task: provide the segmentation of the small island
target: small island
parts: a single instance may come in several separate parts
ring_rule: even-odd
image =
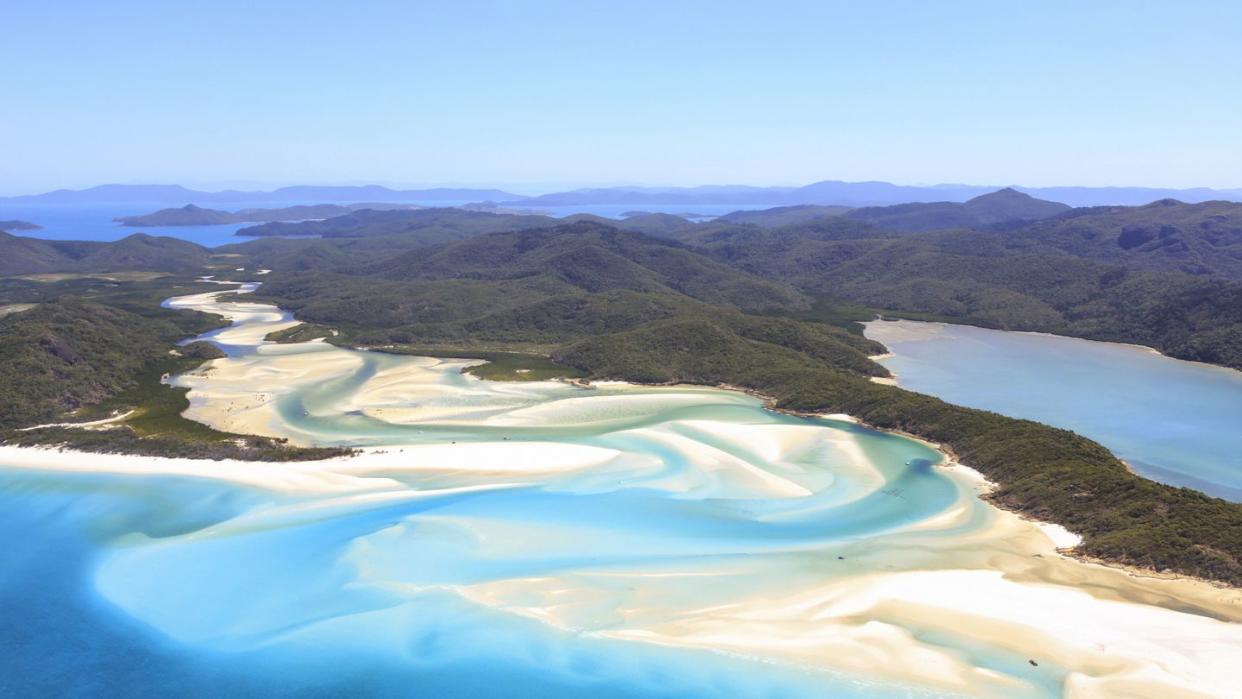
[[[29,222],[21,220],[8,220],[4,221],[0,221],[0,231],[10,232],[17,231],[29,231],[42,229],[42,226]]]

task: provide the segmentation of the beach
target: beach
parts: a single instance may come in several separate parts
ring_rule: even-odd
[[[170,477],[237,486],[265,503],[191,532],[160,538],[133,537],[104,555],[94,583],[111,605],[185,643],[233,653],[281,640],[292,626],[324,643],[378,613],[396,627],[414,622],[379,611],[392,605],[344,601],[361,591],[412,604],[435,591],[500,614],[526,619],[573,637],[704,651],[818,673],[973,696],[1166,697],[1229,696],[1236,688],[1236,654],[1242,646],[1242,591],[1183,578],[1146,576],[1065,556],[1078,539],[1073,533],[997,509],[979,498],[991,484],[929,443],[867,429],[846,416],[804,417],[773,414],[754,396],[710,388],[487,382],[460,372],[474,362],[365,353],[316,342],[285,345],[263,343],[263,335],[296,322],[272,307],[202,294],[169,303],[224,314],[237,324],[213,337],[238,350],[171,381],[190,390],[187,416],[223,430],[287,438],[296,443],[358,446],[359,456],[314,462],[256,463],[87,454],[51,449],[0,447],[0,462],[7,470],[132,478]],[[298,550],[298,531],[332,530],[324,563],[277,565]],[[256,555],[272,559],[271,571],[240,573]],[[242,581],[248,600],[241,608],[230,594]],[[155,584],[182,591],[172,598],[151,594]],[[301,608],[276,601],[314,593]]]

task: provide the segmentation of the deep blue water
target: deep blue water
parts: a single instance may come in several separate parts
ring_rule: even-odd
[[[254,224],[245,223],[209,226],[157,227],[128,227],[119,225],[113,219],[117,217],[143,214],[170,207],[169,203],[138,203],[75,205],[13,205],[0,202],[0,220],[23,220],[43,226],[42,230],[12,232],[24,236],[56,240],[114,241],[137,232],[180,238],[208,247],[247,242],[254,238],[234,236],[237,230]],[[604,206],[551,207],[540,209],[558,217],[579,213],[588,213],[619,219],[625,213],[637,210],[670,213],[695,213],[707,216],[717,216],[737,210],[769,207],[756,205],[710,206],[660,206],[642,207],[630,205]],[[315,201],[280,202],[212,203],[209,208],[228,210],[259,207],[268,208],[320,203]],[[426,206],[455,206],[469,203],[460,201],[444,202],[410,202]]]

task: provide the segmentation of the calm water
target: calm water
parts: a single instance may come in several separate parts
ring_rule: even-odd
[[[1199,682],[1201,656],[1211,659],[1216,684],[1242,636],[1235,626],[1184,612],[1092,600],[1077,588],[1004,581],[995,566],[1005,560],[1032,575],[1047,566],[1078,565],[1017,548],[1015,540],[1047,542],[1031,524],[1000,515],[977,499],[969,481],[934,467],[941,457],[927,445],[844,421],[773,414],[750,396],[707,388],[486,382],[460,373],[470,362],[361,352],[318,343],[270,345],[260,338],[291,320],[277,308],[204,294],[169,300],[168,306],[222,312],[236,323],[207,337],[229,349],[229,357],[172,380],[191,389],[189,416],[219,427],[286,437],[296,442],[370,447],[359,458],[307,464],[188,462],[80,455],[54,470],[24,449],[0,452],[0,598],[0,694],[7,696],[274,696],[700,698],[1056,697],[1070,681],[1106,684],[1113,669],[1136,668],[1163,698],[1164,664],[1177,668],[1182,684]],[[965,586],[988,585],[1015,615],[1038,605],[1044,620],[1083,619],[1084,627],[1064,633],[1026,632],[1010,618],[950,599]],[[938,588],[939,574],[975,576]]]
[[[77,206],[63,205],[11,205],[0,203],[0,220],[23,220],[43,226],[41,230],[12,232],[18,235],[54,240],[114,241],[138,232],[179,238],[208,247],[212,247],[249,240],[233,236],[236,230],[253,224],[232,224],[209,226],[171,227],[132,227],[122,226],[114,221],[116,217],[143,214],[166,208],[167,204],[125,204]],[[211,207],[229,210],[251,207],[241,204],[234,206],[220,205]]]
[[[10,696],[117,696],[670,697],[920,697],[945,695],[888,682],[709,651],[633,642],[618,635],[644,616],[652,624],[706,604],[725,604],[767,587],[768,570],[779,570],[781,585],[807,578],[809,552],[840,572],[875,566],[856,545],[857,539],[901,535],[903,526],[940,514],[966,496],[957,484],[930,468],[940,457],[924,445],[845,423],[772,414],[748,396],[704,389],[582,389],[559,383],[513,384],[483,382],[459,373],[462,363],[343,350],[320,344],[257,348],[253,340],[289,317],[269,306],[259,308],[237,327],[206,336],[228,348],[236,368],[270,374],[272,430],[296,439],[407,450],[457,448],[441,467],[383,466],[344,490],[286,487],[280,478],[257,487],[205,477],[63,473],[0,468],[0,539],[7,551],[0,577],[0,692]],[[230,375],[221,369],[188,379],[197,407],[229,401]],[[1037,672],[998,652],[990,662],[1015,668],[1036,696],[1065,672],[1053,666]],[[287,365],[297,375],[306,360],[341,363],[342,372],[314,380],[281,377]],[[730,428],[769,442],[791,429],[801,436],[778,454],[727,434]],[[363,391],[391,376],[414,377],[413,390],[369,399]],[[548,594],[561,601],[548,607],[555,623],[521,612]],[[356,407],[365,404],[424,412],[417,422]],[[514,449],[534,455],[533,472],[507,472]],[[250,374],[236,379],[251,394],[264,382]],[[546,460],[582,465],[542,470]],[[809,497],[788,498],[779,489],[791,488]]]
[[[867,335],[884,343],[895,356],[881,362],[896,374],[899,385],[955,403],[1035,420],[1078,432],[1104,444],[1144,476],[1170,484],[1195,488],[1211,495],[1242,502],[1242,372],[1168,358],[1141,348],[1038,334],[1008,332],[964,326],[899,321],[868,323]]]
[[[208,247],[247,242],[254,238],[234,236],[237,230],[254,224],[245,223],[209,226],[161,227],[127,227],[116,224],[115,217],[143,214],[170,207],[168,203],[150,203],[98,204],[77,206],[55,205],[11,205],[0,202],[0,220],[24,220],[43,226],[42,230],[13,232],[24,236],[56,240],[114,241],[137,232],[180,238]],[[554,216],[561,217],[577,213],[588,213],[620,219],[624,213],[636,210],[682,214],[699,214],[712,217],[738,210],[769,207],[739,205],[735,206],[660,206],[651,207],[617,206],[551,207],[544,210]],[[207,208],[226,210],[261,207],[270,208],[319,203],[311,200],[262,203],[210,203]],[[458,206],[471,202],[453,201],[449,202],[422,201],[408,203],[430,206]]]

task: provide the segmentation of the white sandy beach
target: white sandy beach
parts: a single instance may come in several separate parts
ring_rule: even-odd
[[[671,560],[647,569],[601,568],[449,586],[467,600],[584,634],[639,642],[706,649],[986,696],[1022,696],[1032,690],[1011,674],[979,663],[983,654],[1066,671],[1066,697],[1236,697],[1242,627],[1242,592],[1188,579],[1146,577],[1065,557],[1057,549],[1075,546],[1078,537],[1060,527],[1028,521],[980,502],[976,495],[989,486],[978,474],[946,459],[940,470],[957,486],[957,501],[936,515],[903,525],[877,538],[842,541],[842,556],[792,549],[777,558],[778,571],[756,568],[742,558],[723,561]],[[49,449],[0,447],[0,464],[7,468],[137,475],[192,476],[314,499],[219,525],[213,536],[307,512],[362,507],[432,494],[531,485],[574,492],[625,488],[627,480],[680,497],[793,503],[822,496],[822,506],[853,503],[882,487],[886,480],[854,434],[807,425],[724,423],[706,419],[680,419],[610,433],[613,447],[563,441],[395,442],[364,450],[359,457],[312,462],[260,463],[87,454]],[[343,400],[322,404],[325,414],[357,412],[381,422],[465,424],[482,420],[493,426],[610,424],[635,413],[701,403],[704,389],[626,392],[614,385],[606,396],[561,384],[499,385],[470,378],[464,387],[449,382],[468,362],[405,358],[379,370]],[[241,324],[220,334],[221,342],[262,346],[254,354],[216,360],[175,381],[191,389],[188,416],[218,428],[313,442],[317,435],[281,417],[276,398],[352,374],[362,364],[358,354],[322,344],[262,345],[264,334],[296,323],[262,304],[214,301],[214,294],[199,294],[172,305],[224,313]],[[476,540],[480,551],[506,557],[584,546],[581,534],[542,524],[481,516],[420,518],[433,529],[406,534],[453,530]],[[402,555],[386,558],[371,549],[358,584],[401,590]],[[670,454],[686,466],[675,469],[649,453]],[[625,537],[631,534],[600,529],[591,536]],[[408,552],[415,539],[384,544]],[[643,455],[625,450],[633,442],[650,447]],[[722,393],[724,402],[753,398]]]

